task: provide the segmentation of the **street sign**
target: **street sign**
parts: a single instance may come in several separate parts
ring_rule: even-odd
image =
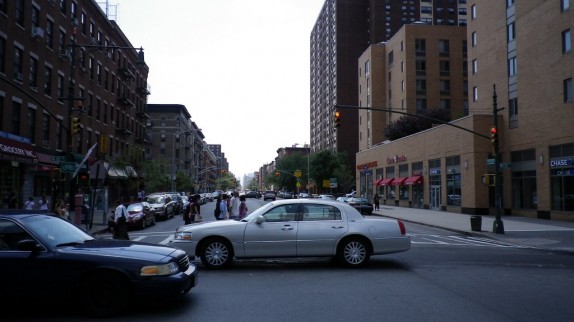
[[[51,156],[51,161],[54,162],[61,162],[66,160],[66,156]]]
[[[512,163],[501,163],[500,166],[501,169],[508,169],[512,167]]]
[[[301,170],[295,170],[294,175],[294,176],[298,178],[301,177],[302,173]]]
[[[76,169],[76,163],[74,162],[61,162],[61,164],[60,168],[62,173],[74,173]]]

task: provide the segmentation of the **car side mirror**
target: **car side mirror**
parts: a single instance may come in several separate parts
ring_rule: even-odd
[[[261,224],[265,222],[265,218],[262,216],[257,216],[255,220],[256,225],[257,224]]]
[[[22,251],[30,251],[35,252],[33,251],[38,251],[42,248],[41,247],[35,240],[31,239],[20,240],[16,245],[16,249]]]

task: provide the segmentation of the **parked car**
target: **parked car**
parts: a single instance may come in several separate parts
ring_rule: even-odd
[[[263,200],[276,200],[276,196],[275,192],[271,190],[268,190],[264,192],[263,196]]]
[[[147,201],[153,209],[157,219],[168,219],[174,217],[174,209],[175,205],[170,196],[162,193],[156,193],[148,195],[144,199],[144,201]]]
[[[347,203],[356,209],[362,214],[366,214],[371,215],[373,211],[373,206],[367,198],[359,197],[356,197],[352,198],[348,198]]]
[[[234,258],[299,257],[335,257],[347,267],[360,267],[367,263],[371,255],[388,254],[410,250],[411,241],[403,223],[397,219],[366,218],[348,204],[334,201],[314,199],[294,199],[270,202],[257,209],[240,221],[232,220],[215,221],[178,227],[170,245],[185,250],[190,257],[199,257],[204,266],[213,269],[228,267]]]
[[[183,200],[181,195],[177,192],[165,192],[165,194],[169,195],[174,203],[174,215],[181,215],[183,212]]]
[[[317,198],[320,199],[335,200],[335,197],[333,195],[325,194],[321,194],[320,196],[319,194]]]
[[[128,205],[127,210],[128,214],[127,218],[127,222],[128,228],[139,228],[143,229],[151,225],[155,225],[156,220],[154,211],[151,206],[148,202],[142,201],[143,202],[133,203]]]
[[[355,197],[356,193],[355,189],[354,191],[353,189],[351,192],[346,194],[345,196],[351,198],[351,197]]]
[[[302,192],[300,194],[299,192],[298,198],[310,198],[310,195],[308,193]]]
[[[336,200],[340,202],[346,202],[351,198],[349,197],[337,197]]]
[[[45,302],[51,299],[74,306],[78,305],[82,307],[82,311],[98,317],[107,317],[115,315],[130,307],[131,302],[145,300],[163,300],[167,298],[177,298],[190,291],[197,283],[197,270],[183,250],[161,245],[144,243],[128,240],[96,239],[75,225],[52,214],[21,210],[8,212],[4,210],[0,214],[0,283],[1,287],[0,298],[11,301],[16,300],[22,303],[32,303]]]
[[[259,198],[262,196],[256,191],[249,191],[244,194],[245,198]]]

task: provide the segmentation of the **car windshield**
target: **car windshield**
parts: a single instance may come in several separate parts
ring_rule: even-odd
[[[52,247],[56,247],[57,245],[68,244],[82,243],[90,240],[94,240],[94,238],[68,221],[56,217],[39,215],[37,216],[30,216],[23,219],[25,226],[36,236],[40,239],[40,241]]]
[[[127,211],[131,213],[136,212],[142,212],[143,210],[143,205],[141,204],[131,204],[127,207]]]
[[[165,198],[162,196],[158,195],[154,195],[152,196],[148,196],[147,201],[150,203],[158,204],[159,203],[164,203]]]
[[[369,201],[365,198],[351,198],[347,201],[350,203],[369,203]]]

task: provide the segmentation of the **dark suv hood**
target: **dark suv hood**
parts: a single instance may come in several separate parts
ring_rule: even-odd
[[[183,251],[170,247],[154,244],[150,244],[132,241],[124,240],[95,239],[95,240],[89,241],[72,246],[62,246],[57,249],[62,253],[67,253],[71,254],[75,253],[90,254],[96,256],[104,256],[129,258],[158,261],[164,261],[166,257],[177,257],[182,255]]]

